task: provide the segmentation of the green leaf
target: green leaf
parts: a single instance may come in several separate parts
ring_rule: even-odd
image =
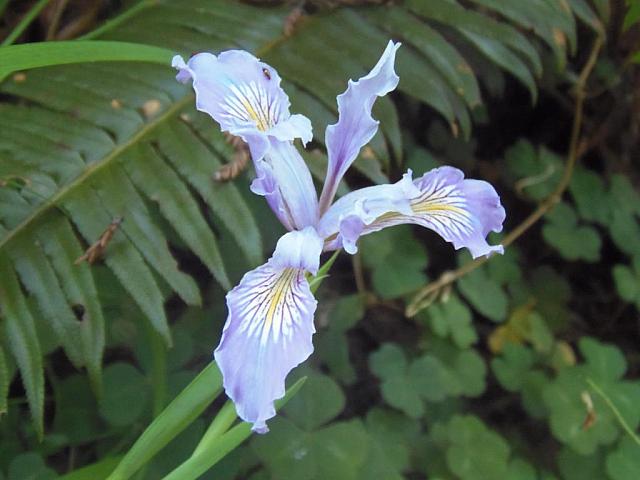
[[[472,314],[468,308],[457,296],[453,295],[443,302],[433,305],[418,314],[428,322],[431,328],[438,336],[445,337],[450,336],[455,344],[462,349],[467,348],[476,342],[478,338],[476,331],[472,323]]]
[[[546,215],[548,221],[543,227],[542,233],[546,242],[556,248],[565,259],[570,260],[577,260],[581,259],[590,262],[594,262],[600,259],[601,238],[597,231],[592,226],[578,226],[576,215],[571,206],[565,203],[559,203],[551,212]]]
[[[0,304],[2,305],[3,321],[1,325],[3,329],[3,333],[8,342],[9,349],[16,361],[26,393],[35,429],[41,439],[44,432],[43,420],[44,406],[44,373],[39,342],[37,337],[34,320],[27,306],[11,264],[4,256],[0,254],[0,276],[3,280],[0,284]]]
[[[508,299],[500,285],[491,277],[487,273],[486,268],[479,268],[461,278],[458,285],[460,292],[472,306],[485,316],[496,322],[501,322],[505,320],[507,315]]]
[[[124,42],[102,41],[75,41],[63,41],[34,43],[0,47],[0,81],[13,72],[22,70],[55,65],[103,61],[126,61],[149,62],[165,65],[169,64],[173,55],[173,51],[155,46]]]
[[[372,354],[369,359],[369,365],[372,372],[381,378],[397,377],[403,375],[407,367],[407,361],[403,351],[396,344],[386,343],[378,350]]]
[[[125,363],[115,363],[108,366],[104,372],[104,386],[105,392],[100,401],[100,414],[110,424],[117,427],[123,427],[132,424],[137,421],[148,408],[149,392],[149,387],[144,376],[134,367]]]
[[[304,432],[286,419],[280,418],[272,423],[270,434],[256,437],[251,445],[255,453],[266,466],[273,478],[302,478],[313,480],[336,478],[347,480],[357,479],[359,470],[365,461],[369,444],[366,432],[359,421],[337,422],[325,428],[312,432]]]
[[[447,426],[448,439],[449,445],[446,452],[447,463],[451,471],[456,475],[465,480],[479,480],[491,478],[506,478],[510,446],[498,434],[487,428],[476,416],[466,416],[456,416],[451,419]]]
[[[8,470],[8,480],[53,480],[59,477],[55,471],[55,470],[48,468],[40,455],[33,452],[29,452],[20,455],[14,458],[10,464]]]
[[[285,413],[296,425],[306,431],[310,431],[315,430],[335,417],[344,409],[345,403],[345,397],[337,383],[329,377],[321,374],[310,374],[307,378],[305,388],[290,401],[284,409]]]
[[[95,440],[103,432],[104,424],[98,413],[98,405],[86,377],[76,374],[62,380],[56,385],[54,391],[56,403],[56,409],[53,424],[53,430],[64,435],[71,446],[79,446]]]
[[[236,448],[251,435],[251,425],[246,422],[242,422],[220,436],[214,435],[207,437],[207,433],[190,458],[164,478],[167,480],[194,480],[198,478],[224,457]],[[290,399],[296,395],[307,379],[304,376],[288,389],[284,397],[275,402],[275,408],[278,410],[287,403]],[[216,423],[217,417],[213,421],[212,426]],[[230,411],[235,410],[231,404]]]
[[[507,343],[503,350],[503,355],[495,358],[491,361],[491,365],[496,377],[502,386],[509,391],[518,391],[523,387],[526,376],[534,365],[534,359],[530,350],[523,346],[511,343]]]
[[[624,437],[619,444],[617,449],[608,454],[606,461],[606,470],[612,480],[634,480],[640,471],[640,457],[638,454],[640,451],[640,446],[627,437]]]

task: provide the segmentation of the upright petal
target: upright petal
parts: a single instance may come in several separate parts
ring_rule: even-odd
[[[241,137],[250,145],[254,161],[262,157],[270,146],[267,140],[270,134],[281,140],[292,140],[300,137],[305,143],[311,139],[311,125],[309,121],[301,121],[300,116],[291,117],[289,113],[289,98],[280,86],[281,79],[276,70],[245,51],[237,50],[221,52],[218,56],[208,53],[200,53],[193,56],[186,63],[180,55],[173,58],[172,65],[180,71],[175,78],[184,83],[191,79],[196,95],[196,108],[208,114],[220,124],[222,130]]]
[[[490,184],[484,181],[465,179],[462,171],[451,167],[439,167],[411,182],[411,171],[395,184],[370,187],[353,192],[339,199],[320,220],[319,231],[322,236],[328,239],[325,248],[330,249],[343,247],[350,253],[355,253],[357,239],[362,235],[377,231],[388,226],[407,223],[419,224],[436,232],[457,249],[467,247],[474,258],[493,253],[503,253],[502,245],[490,246],[485,240],[490,231],[500,232],[505,218],[505,211],[495,190]]]
[[[349,80],[347,90],[337,97],[339,116],[338,122],[326,128],[325,140],[328,152],[328,168],[320,202],[321,213],[327,210],[333,199],[340,181],[349,167],[356,158],[361,148],[371,140],[377,131],[379,122],[372,118],[371,111],[376,98],[385,95],[397,86],[399,79],[394,70],[395,54],[401,43],[394,43],[390,41],[378,62],[369,74],[355,82]]]
[[[289,232],[280,239],[273,256],[267,263],[246,274],[238,285],[227,294],[228,315],[221,341],[214,354],[222,373],[225,392],[234,401],[239,418],[253,423],[253,430],[259,433],[267,432],[266,420],[275,416],[274,400],[284,396],[286,375],[296,366],[305,360],[313,351],[312,336],[315,331],[313,317],[317,303],[312,294],[305,278],[305,271],[317,272],[323,242],[312,227],[301,231]]]
[[[266,155],[255,162],[257,177],[250,187],[254,193],[265,196],[270,206],[285,227],[290,230],[296,229],[301,230],[308,226],[316,226],[318,219],[318,199],[311,175],[307,166],[295,146],[290,141],[279,141],[272,138]]]

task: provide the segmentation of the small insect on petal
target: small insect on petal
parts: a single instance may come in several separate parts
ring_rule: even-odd
[[[266,67],[263,67],[262,70],[263,75],[269,80],[271,80],[271,75],[269,71]]]

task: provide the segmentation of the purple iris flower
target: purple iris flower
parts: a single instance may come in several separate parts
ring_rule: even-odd
[[[342,248],[350,254],[356,253],[358,237],[389,226],[406,223],[420,224],[436,232],[457,249],[467,246],[474,258],[504,251],[502,245],[490,246],[485,239],[490,231],[500,232],[506,215],[498,195],[488,182],[466,179],[460,170],[450,167],[437,168],[414,180],[410,170],[396,183],[368,187],[352,192],[333,202],[339,182],[362,148],[376,133],[379,122],[372,118],[371,110],[376,98],[387,94],[397,86],[399,79],[394,70],[395,54],[401,44],[390,41],[380,59],[370,73],[355,82],[350,80],[346,91],[338,96],[339,118],[336,124],[327,127],[325,137],[328,154],[328,170],[319,201],[309,170],[293,143],[297,137],[305,143],[312,139],[310,122],[305,116],[289,114],[289,99],[280,86],[280,77],[273,68],[244,51],[226,51],[217,56],[207,53],[196,54],[186,64],[180,56],[174,57],[173,64],[179,71],[177,79],[182,82],[193,81],[197,108],[211,116],[223,130],[243,138],[249,145],[257,176],[250,187],[255,194],[263,195],[288,232],[279,239],[272,257],[263,265],[245,274],[239,284],[227,294],[228,315],[221,341],[214,354],[223,375],[225,391],[235,404],[239,417],[253,424],[253,430],[260,433],[268,432],[265,421],[275,416],[274,401],[284,395],[286,375],[312,354],[313,317],[317,304],[304,274],[317,274],[321,252]]]

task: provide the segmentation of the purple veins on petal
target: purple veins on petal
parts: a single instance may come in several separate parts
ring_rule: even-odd
[[[228,315],[221,341],[214,354],[223,375],[223,382],[226,393],[234,401],[239,417],[253,424],[253,430],[259,433],[267,432],[266,420],[275,416],[274,401],[285,396],[285,378],[292,369],[305,360],[313,351],[312,336],[315,331],[313,317],[317,303],[311,292],[304,271],[317,272],[323,242],[312,227],[300,231],[289,232],[280,239],[273,256],[267,263],[245,274],[239,285],[227,294]]]

